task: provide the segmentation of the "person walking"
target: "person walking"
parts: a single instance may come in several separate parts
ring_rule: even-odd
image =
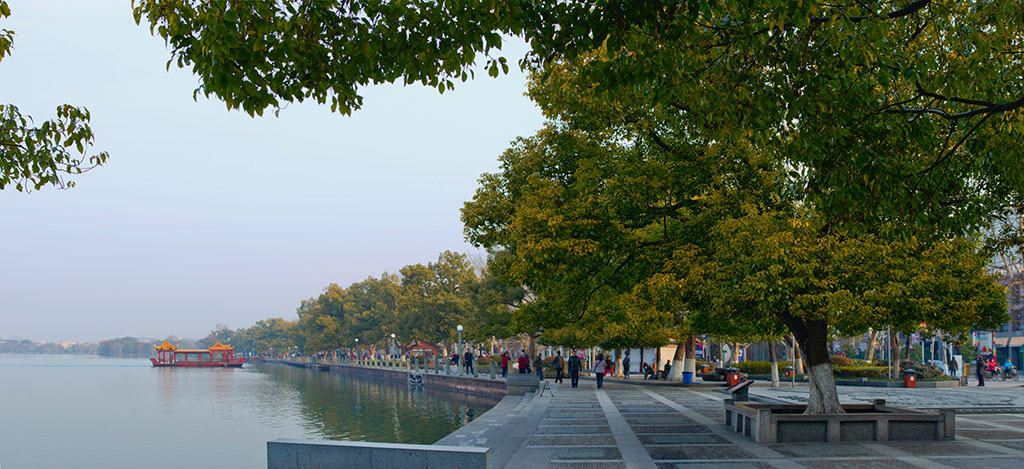
[[[565,363],[560,351],[556,351],[556,356],[553,363],[556,374],[555,383],[563,383],[563,372],[565,365]]]
[[[984,386],[984,371],[987,365],[981,355],[978,355],[976,359],[976,375],[979,383],[978,386]]]
[[[534,361],[534,369],[539,381],[543,381],[543,365],[544,365],[542,356],[539,352]]]
[[[629,379],[630,371],[630,356],[627,352],[623,358],[622,362],[623,370],[623,374],[625,379]]]
[[[518,362],[519,374],[527,374],[529,371],[529,359],[525,351],[521,349],[521,351],[517,361]]]
[[[579,377],[582,366],[581,360],[577,354],[573,352],[568,361],[568,369],[571,380],[571,388],[578,388]]]
[[[474,358],[473,351],[467,350],[464,355],[464,361],[466,373],[468,375],[472,375],[474,370],[473,364]]]
[[[602,353],[597,356],[592,370],[595,376],[597,384],[597,389],[602,389],[604,376],[606,367],[606,363]]]
[[[509,355],[507,351],[504,351],[501,355],[501,359],[502,377],[505,378],[507,377],[508,368],[509,360]]]

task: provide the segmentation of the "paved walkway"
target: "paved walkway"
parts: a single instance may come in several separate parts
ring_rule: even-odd
[[[491,447],[496,467],[573,469],[726,467],[825,468],[832,469],[855,468],[1024,468],[1024,414],[961,415],[957,419],[957,440],[952,442],[793,444],[760,445],[731,431],[723,424],[722,393],[709,388],[684,388],[607,383],[603,390],[595,390],[593,382],[581,382],[581,388],[573,389],[566,385],[555,385],[554,396],[508,396],[494,409],[435,444]],[[1001,392],[993,388],[985,391],[995,396]],[[941,390],[915,390],[930,394]]]

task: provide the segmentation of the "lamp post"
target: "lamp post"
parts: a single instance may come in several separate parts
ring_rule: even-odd
[[[390,336],[392,341],[391,346],[391,352],[393,359],[395,355],[395,348],[396,350],[395,341],[396,336],[393,332]]]
[[[461,335],[463,328],[461,324],[457,326],[458,336],[458,344],[457,349],[459,364],[464,359],[462,349],[462,342]],[[459,367],[459,376],[463,375],[463,371],[465,367],[464,365]]]

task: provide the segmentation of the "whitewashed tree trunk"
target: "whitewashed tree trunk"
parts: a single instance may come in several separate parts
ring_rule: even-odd
[[[696,341],[694,335],[689,335],[687,338],[685,346],[686,346],[684,362],[683,363],[683,372],[696,373]]]
[[[683,364],[686,354],[686,349],[685,344],[681,342],[677,342],[677,346],[672,359],[672,365],[670,370],[667,370],[667,380],[674,381],[682,381]]]
[[[809,388],[810,394],[808,400],[808,406],[804,414],[838,414],[845,413],[840,404],[836,388],[832,369],[830,363],[821,363],[816,365],[810,366],[809,375]]]

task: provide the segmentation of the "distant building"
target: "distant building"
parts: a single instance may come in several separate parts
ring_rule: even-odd
[[[442,351],[442,347],[432,343],[421,341],[416,341],[406,346],[403,352],[409,354],[413,357],[423,357],[434,358],[443,355]]]

